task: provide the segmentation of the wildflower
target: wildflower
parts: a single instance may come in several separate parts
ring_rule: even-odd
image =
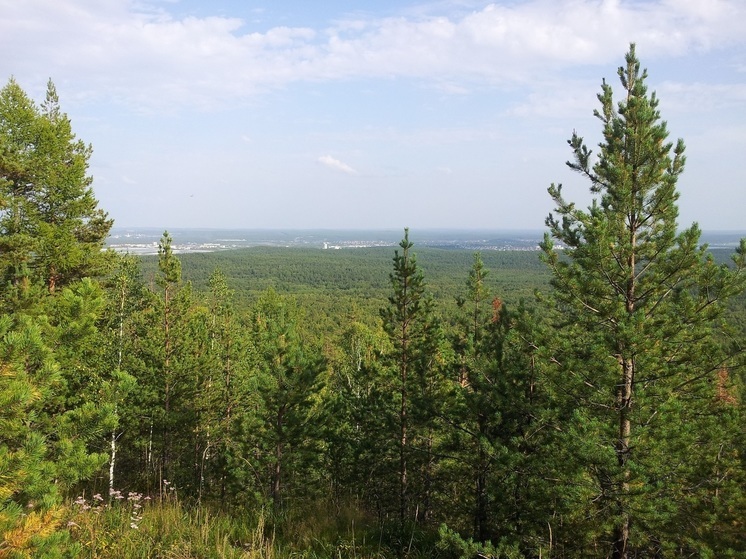
[[[84,511],[88,510],[92,507],[91,506],[87,504],[87,503],[84,496],[79,496],[74,502],[74,504],[78,506]]]
[[[93,499],[96,501],[100,501],[99,502],[104,500],[100,493],[96,493],[98,494],[93,495]]]

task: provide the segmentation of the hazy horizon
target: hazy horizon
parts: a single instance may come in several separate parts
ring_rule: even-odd
[[[176,252],[207,252],[261,246],[290,247],[308,247],[321,249],[387,247],[395,247],[403,237],[404,228],[370,229],[357,229],[341,228],[337,229],[241,228],[195,228],[115,227],[107,241],[108,246],[120,252],[128,252],[141,255],[157,253],[158,243],[166,229],[172,238],[172,246]],[[541,229],[524,229],[502,230],[490,229],[410,228],[409,239],[418,247],[457,249],[476,251],[537,250],[545,231]],[[746,232],[704,231],[700,241],[712,248],[735,248]]]

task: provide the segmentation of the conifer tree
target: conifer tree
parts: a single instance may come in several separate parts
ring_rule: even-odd
[[[402,526],[407,518],[409,493],[409,475],[408,466],[410,438],[410,403],[409,405],[411,377],[416,372],[415,368],[420,337],[419,322],[422,318],[425,293],[424,275],[417,265],[416,258],[411,252],[413,245],[408,239],[409,229],[405,228],[404,237],[400,242],[401,253],[397,249],[393,258],[394,270],[390,275],[390,281],[393,293],[389,298],[389,305],[381,310],[384,327],[393,344],[393,360],[398,371],[399,413],[398,417],[399,429],[399,515]]]
[[[112,495],[116,488],[116,478],[118,447],[118,440],[124,433],[119,422],[122,412],[127,409],[129,395],[136,388],[136,380],[132,373],[137,370],[133,363],[139,360],[136,350],[138,334],[133,326],[136,314],[147,305],[144,286],[140,276],[139,262],[136,257],[126,254],[117,257],[114,270],[106,285],[106,301],[109,312],[105,315],[103,323],[100,327],[105,340],[106,363],[112,372],[111,395],[114,405],[114,414],[117,420],[117,429],[112,430],[109,440],[109,491]]]
[[[302,339],[299,322],[299,310],[294,300],[278,295],[273,289],[263,293],[253,310],[252,319],[252,336],[254,365],[258,389],[262,402],[260,414],[264,425],[257,441],[262,453],[263,470],[269,473],[262,481],[268,481],[268,493],[275,511],[280,512],[295,489],[310,483],[310,479],[303,479],[302,472],[309,473],[302,462],[305,447],[313,442],[311,423],[308,418],[313,398],[318,390],[317,380],[323,368],[323,362],[317,352]],[[294,470],[296,475],[291,477],[288,473]]]
[[[203,370],[205,349],[208,342],[204,317],[196,316],[191,284],[182,282],[181,261],[173,252],[172,238],[166,230],[159,243],[157,285],[160,289],[157,312],[158,324],[154,339],[158,345],[155,352],[155,385],[160,405],[156,413],[160,420],[160,444],[157,470],[160,480],[166,479],[171,484],[176,483],[182,489],[192,488],[197,482],[196,476],[198,459],[194,456],[195,443],[194,434],[196,419],[196,409],[194,399]]]
[[[137,469],[145,474],[143,491],[159,491],[164,489],[163,479],[182,490],[190,490],[196,482],[194,434],[196,415],[194,398],[197,388],[207,336],[205,330],[199,323],[205,320],[195,319],[192,285],[181,281],[181,262],[174,253],[170,235],[165,231],[159,243],[158,274],[155,279],[157,290],[147,297],[149,303],[133,317],[138,334],[135,340],[139,359],[131,373],[137,380],[137,392],[125,414],[133,429],[130,433],[140,448],[140,459]]]
[[[492,296],[485,280],[488,275],[480,254],[474,254],[474,262],[467,278],[465,295],[456,299],[461,311],[454,335],[455,362],[454,383],[457,387],[449,399],[449,422],[452,426],[450,438],[452,447],[448,452],[458,457],[450,466],[454,484],[460,488],[468,478],[471,492],[464,494],[463,517],[453,515],[448,526],[468,534],[467,525],[478,542],[509,542],[527,549],[529,556],[539,548],[532,549],[532,517],[532,500],[541,501],[541,493],[535,488],[541,469],[537,467],[541,459],[531,460],[539,454],[536,427],[539,404],[536,397],[532,341],[533,317],[522,303],[513,313],[499,297]]]
[[[446,371],[450,365],[450,351],[434,304],[426,289],[423,272],[419,267],[408,236],[409,230],[405,228],[403,237],[393,259],[393,272],[389,275],[392,292],[388,299],[389,305],[380,310],[384,330],[388,334],[392,349],[385,360],[395,376],[390,383],[397,397],[396,423],[398,428],[399,480],[399,519],[402,529],[408,521],[426,522],[431,519],[438,487],[436,448],[440,438],[442,412],[439,408],[445,388]]]
[[[173,430],[176,425],[173,419],[172,410],[178,383],[176,361],[179,356],[180,341],[176,329],[181,325],[180,306],[174,301],[182,285],[181,278],[181,262],[173,253],[171,236],[165,230],[158,246],[158,261],[159,273],[156,282],[161,291],[161,317],[162,323],[160,357],[160,369],[162,406],[161,436],[160,477],[166,476],[173,483]]]
[[[74,407],[66,404],[65,380],[53,352],[44,340],[43,329],[34,318],[21,314],[0,316],[0,473],[0,556],[58,557],[65,544],[62,499],[72,487],[92,476],[105,462],[106,454],[91,452],[89,447],[101,431],[112,428],[111,414],[93,402],[84,402]]]
[[[55,88],[49,81],[45,102],[39,108],[12,79],[0,92],[0,308],[3,312],[0,330],[0,389],[4,402],[0,416],[0,520],[3,541],[0,555],[60,556],[62,549],[51,544],[43,551],[41,541],[61,540],[59,502],[76,485],[92,477],[104,464],[103,435],[115,427],[110,400],[111,375],[102,359],[101,338],[97,326],[103,311],[102,291],[93,277],[104,272],[110,255],[102,250],[111,223],[97,206],[86,172],[91,149],[74,137],[68,117],[61,112]]]
[[[60,507],[58,487],[54,483],[54,455],[45,437],[49,429],[44,411],[45,401],[53,395],[62,381],[59,371],[41,337],[38,327],[26,317],[17,325],[9,315],[0,316],[0,427],[0,529],[0,554],[20,553],[33,548],[30,540],[37,537],[43,528],[41,524],[43,515]],[[58,528],[61,518],[51,518],[46,519],[53,522],[52,533]],[[26,516],[29,512],[33,515],[31,519]]]
[[[11,289],[18,297],[34,285],[40,285],[50,293],[82,277],[100,275],[105,269],[110,256],[102,250],[112,222],[98,206],[91,187],[92,179],[86,174],[92,149],[74,136],[68,116],[60,110],[58,95],[52,81],[48,83],[45,101],[38,107],[12,78],[0,92],[0,272],[3,282],[2,290]]]
[[[568,165],[591,183],[590,190],[597,197],[585,212],[563,198],[560,184],[549,187],[557,210],[546,219],[549,230],[542,245],[543,257],[552,269],[555,339],[550,345],[548,372],[557,409],[557,449],[566,459],[556,474],[564,480],[562,500],[576,505],[566,518],[564,542],[570,554],[604,555],[618,559],[639,556],[688,555],[714,552],[688,539],[691,525],[706,524],[703,508],[713,512],[713,496],[724,487],[714,474],[719,446],[729,441],[711,420],[718,371],[731,365],[717,329],[726,300],[743,289],[746,263],[746,241],[741,243],[730,267],[716,264],[705,247],[699,245],[700,231],[696,225],[677,233],[677,182],[685,163],[683,141],[669,143],[666,123],[660,119],[657,96],[647,92],[647,71],[641,71],[633,44],[618,72],[623,93],[621,101],[615,103],[610,85],[603,81],[598,116],[604,133],[597,160],[577,133],[568,141],[574,156]],[[686,494],[693,490],[709,503],[696,512]],[[577,530],[567,531],[574,522]]]
[[[489,374],[487,361],[490,354],[499,353],[499,348],[490,344],[488,339],[489,329],[488,301],[490,294],[485,282],[488,272],[485,268],[480,254],[476,252],[466,285],[466,297],[458,297],[457,304],[463,311],[456,333],[454,343],[457,359],[455,363],[458,368],[456,373],[458,389],[452,403],[453,422],[460,427],[454,434],[464,441],[458,444],[469,447],[464,460],[458,464],[468,470],[462,474],[473,478],[473,506],[471,506],[474,537],[483,542],[488,538],[489,526],[487,481],[489,469],[490,425],[496,404],[492,388],[494,381]]]
[[[207,333],[209,337],[209,344],[197,400],[195,404],[199,412],[199,447],[202,451],[198,457],[200,467],[198,497],[211,496],[225,506],[234,502],[242,489],[253,476],[253,471],[247,465],[245,456],[250,453],[250,445],[245,444],[243,433],[259,426],[255,411],[260,406],[256,378],[250,369],[249,341],[246,329],[241,328],[232,300],[233,294],[222,271],[216,269],[209,278]]]

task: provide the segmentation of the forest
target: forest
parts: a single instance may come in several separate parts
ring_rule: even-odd
[[[585,210],[566,200],[558,183],[547,188],[554,204],[539,251],[475,252],[414,247],[405,227],[398,247],[327,251],[297,248],[254,248],[204,254],[175,255],[170,234],[164,231],[155,257],[138,257],[105,249],[112,221],[98,205],[88,167],[92,148],[76,137],[50,80],[44,101],[35,103],[12,78],[0,93],[0,558],[417,558],[470,559],[746,557],[746,427],[743,410],[746,327],[746,239],[731,254],[702,245],[698,226],[678,224],[676,181],[685,167],[684,141],[671,141],[632,45],[619,71],[620,102],[604,80],[598,99],[602,140],[595,153],[573,132],[568,165],[588,184],[595,201]]]

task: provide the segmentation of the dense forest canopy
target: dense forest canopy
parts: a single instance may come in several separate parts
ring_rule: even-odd
[[[45,100],[37,106],[13,79],[0,91],[0,547],[0,557],[492,557],[525,558],[742,557],[746,552],[746,441],[743,409],[746,320],[746,240],[731,255],[706,249],[696,225],[679,228],[676,183],[685,166],[684,143],[671,141],[632,45],[618,73],[621,95],[604,81],[598,97],[602,139],[596,156],[577,133],[570,138],[571,168],[589,183],[595,201],[585,210],[564,199],[560,184],[548,188],[555,204],[540,251],[474,252],[415,247],[406,228],[398,247],[329,251],[295,248],[260,248],[178,256],[166,231],[153,258],[116,254],[103,247],[112,223],[94,197],[88,169],[91,148],[76,138],[50,81]]]

